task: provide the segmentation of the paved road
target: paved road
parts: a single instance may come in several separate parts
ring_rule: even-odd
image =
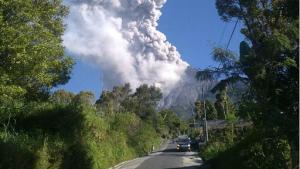
[[[163,149],[163,150],[153,153],[151,155],[126,162],[114,167],[114,169],[195,169],[200,167],[201,163],[202,163],[201,158],[197,157],[197,153],[195,152],[177,152],[176,149],[176,144],[172,143],[167,143]]]

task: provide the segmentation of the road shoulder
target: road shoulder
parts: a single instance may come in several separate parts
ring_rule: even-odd
[[[115,166],[114,166],[108,169],[134,169],[138,167],[140,165],[145,161],[153,156],[160,154],[161,152],[162,151],[166,149],[168,144],[169,144],[169,140],[165,140],[159,148],[155,150],[150,154],[147,156],[141,157],[126,161],[120,163]]]

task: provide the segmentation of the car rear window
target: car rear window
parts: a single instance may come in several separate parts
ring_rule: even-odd
[[[183,143],[189,142],[191,140],[187,139],[179,139],[178,142]]]

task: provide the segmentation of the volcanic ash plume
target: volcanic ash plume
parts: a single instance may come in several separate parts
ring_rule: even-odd
[[[188,64],[181,60],[180,56],[175,47],[168,42],[164,34],[157,30],[158,20],[161,14],[160,9],[167,0],[66,0],[66,4],[70,7],[70,14],[66,20],[67,28],[63,38],[67,51],[85,60],[91,61],[99,66],[103,72],[104,76],[103,82],[106,89],[108,89],[115,85],[123,84],[129,82],[134,89],[141,84],[145,83],[151,85],[155,85],[161,88],[164,94],[168,94],[176,85],[184,75]]]

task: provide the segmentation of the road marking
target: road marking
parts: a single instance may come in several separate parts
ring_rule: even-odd
[[[125,161],[109,169],[134,169],[136,168],[142,163],[146,160],[150,158],[150,156],[145,156],[147,157],[142,157],[127,161]]]
[[[154,156],[158,155],[162,153],[161,151],[164,150],[166,149],[169,143],[169,141],[167,141],[160,150],[160,151],[157,151],[150,154],[148,156],[137,158],[131,160],[125,161],[117,165],[110,168],[108,169],[134,169],[138,167],[140,165],[145,161],[153,156]]]
[[[109,168],[110,169],[135,169],[141,165],[141,164],[147,160],[163,153],[162,151],[166,149],[168,146],[170,142],[166,142],[162,147],[160,151],[157,151],[152,153],[147,156],[138,158],[131,160],[126,161],[119,164],[113,167]],[[183,156],[182,158],[181,156],[181,166],[177,166],[180,167],[192,167],[199,166],[203,163],[201,158],[199,157],[197,152],[185,152]]]

